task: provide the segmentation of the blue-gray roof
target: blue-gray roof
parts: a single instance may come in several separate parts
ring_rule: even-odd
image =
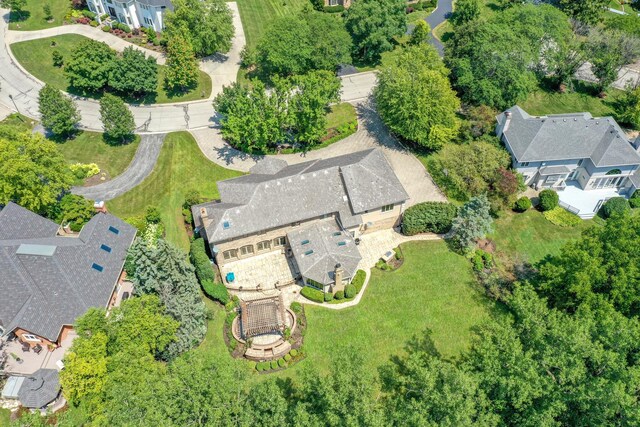
[[[44,407],[57,398],[61,388],[59,381],[58,371],[54,369],[40,369],[25,378],[18,393],[18,397],[21,403],[24,407],[37,409]]]
[[[8,297],[0,299],[0,323],[7,333],[18,327],[55,342],[63,326],[71,324],[90,307],[106,307],[122,270],[126,253],[136,234],[135,228],[110,214],[98,213],[87,223],[76,237],[57,236],[57,224],[13,203],[9,203],[0,213],[0,269],[2,276],[0,283],[0,295]]]
[[[532,116],[516,105],[497,117],[499,126],[505,126],[508,112],[512,115],[504,134],[504,140],[518,162],[531,162],[584,159],[590,158],[596,167],[610,167],[630,165],[640,165],[640,155],[633,147],[623,131],[612,117],[593,118],[589,112],[540,116]]]

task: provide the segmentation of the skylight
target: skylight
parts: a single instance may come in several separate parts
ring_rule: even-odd
[[[100,248],[101,249],[106,252],[111,253],[112,249],[111,247],[105,244],[102,244]]]
[[[339,246],[344,246],[348,243],[345,241],[341,241],[336,244]]]
[[[223,224],[223,229],[229,229],[230,227],[230,222],[228,221],[224,221]]]
[[[341,235],[341,232],[337,231],[338,232],[334,232],[333,235],[334,236],[336,237]]]
[[[310,255],[314,253],[314,252],[313,250],[309,250],[305,252],[304,255]]]
[[[92,266],[92,268],[99,272],[102,272],[104,268],[100,265],[96,263],[93,263]]]
[[[113,226],[109,226],[109,229],[108,230],[114,234],[118,235],[120,231],[119,230],[119,229]]]
[[[301,241],[301,245],[306,245],[310,243],[310,241],[306,239]]]

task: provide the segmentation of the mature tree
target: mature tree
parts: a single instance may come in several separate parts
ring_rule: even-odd
[[[464,119],[461,124],[460,138],[461,142],[471,142],[479,138],[495,143],[495,136],[494,132],[496,122],[495,118],[499,112],[495,109],[484,105],[476,106],[463,106],[462,113]]]
[[[416,24],[411,35],[409,42],[410,45],[417,45],[428,42],[431,37],[431,29],[428,23],[424,20],[419,20]]]
[[[353,56],[363,61],[370,63],[378,61],[382,53],[393,49],[393,40],[406,32],[406,17],[405,8],[407,3],[403,0],[356,0],[345,13],[345,25],[353,40],[354,48]]]
[[[71,194],[67,194],[60,199],[59,203],[53,205],[48,209],[47,214],[48,217],[59,223],[69,224],[72,230],[77,232],[81,230],[85,223],[89,221],[95,214],[95,210],[92,201],[80,196]]]
[[[61,136],[68,136],[75,132],[78,124],[81,119],[80,114],[74,101],[65,95],[60,91],[47,84],[39,91],[39,111],[41,115],[41,121],[44,127],[51,130],[53,134]]]
[[[279,143],[285,139],[284,129],[288,127],[289,121],[285,99],[287,99],[288,88],[277,87],[272,93],[268,93],[262,83],[256,82],[251,89],[235,83],[228,87],[224,87],[222,92],[214,99],[213,103],[215,110],[223,116],[220,121],[224,138],[236,147],[249,152],[255,151],[259,152],[265,150],[274,143]]]
[[[166,30],[170,37],[179,33],[188,38],[197,56],[207,56],[218,52],[227,53],[231,47],[231,40],[234,35],[234,30],[231,11],[223,0],[173,0],[174,12],[167,13],[166,20]]]
[[[572,0],[559,0],[559,5],[561,9],[576,20],[589,24],[595,24],[601,20],[603,15],[603,10],[607,8],[610,0],[582,0],[578,1]]]
[[[48,207],[56,202],[59,196],[68,190],[73,182],[73,177],[64,158],[54,143],[37,134],[29,132],[23,132],[10,126],[0,126],[0,205],[4,205],[11,201],[35,212],[43,213]]]
[[[167,48],[167,56],[165,76],[165,84],[169,90],[183,90],[197,85],[199,77],[199,72],[198,63],[196,59],[190,41],[180,34],[176,34],[169,37]]]
[[[104,89],[107,87],[111,71],[117,62],[117,56],[115,51],[109,47],[106,43],[94,41],[89,39],[78,44],[73,50],[65,65],[64,72],[71,86],[84,91],[91,92],[96,92]]]
[[[288,110],[296,131],[295,140],[305,145],[309,145],[318,141],[326,134],[326,116],[329,105],[339,101],[341,82],[334,74],[328,71],[315,71],[303,76],[298,76],[292,79],[295,89],[288,106]]]
[[[2,7],[10,9],[10,10],[18,15],[18,19],[22,19],[22,14],[23,10],[27,3],[27,1],[25,0],[2,0],[0,3]]]
[[[115,67],[111,71],[109,79],[109,86],[120,92],[137,96],[147,93],[155,92],[157,88],[157,73],[158,69],[156,60],[153,56],[146,57],[144,53],[130,46],[125,48]]]
[[[126,103],[119,97],[109,94],[105,94],[100,100],[100,114],[106,136],[111,139],[120,141],[124,143],[132,138],[135,127],[133,116]]]
[[[200,295],[200,287],[196,279],[193,268],[182,251],[161,239],[156,242],[147,242],[142,239],[137,239],[130,249],[128,256],[134,260],[135,270],[132,279],[136,286],[136,294],[154,294],[159,296],[166,309],[166,313],[170,315],[180,323],[176,341],[170,344],[164,353],[164,358],[172,358],[200,343],[206,332],[205,308]]]
[[[589,59],[592,65],[592,70],[598,81],[598,86],[601,91],[605,91],[608,87],[618,79],[618,74],[622,67],[635,61],[640,55],[640,39],[617,31],[605,31],[591,30],[587,44],[587,48],[589,52]]]
[[[480,195],[472,198],[459,209],[457,217],[453,219],[452,227],[450,232],[452,241],[457,248],[466,251],[472,247],[478,239],[482,238],[491,231],[493,221],[490,212],[491,207],[488,198],[484,195]]]
[[[550,49],[544,51],[545,66],[543,71],[547,73],[549,79],[559,87],[562,85],[572,86],[574,77],[579,68],[586,62],[586,51],[584,47],[584,43],[578,39],[575,35],[567,39],[565,43],[557,43]]]
[[[459,122],[456,116],[460,103],[449,82],[436,50],[431,45],[423,44],[422,45],[408,48],[402,53],[394,57],[395,61],[389,61],[381,71],[378,77],[378,84],[375,90],[377,108],[385,124],[395,133],[406,139],[413,141],[432,150],[437,150],[456,137],[459,127]]]
[[[479,18],[481,9],[481,5],[480,0],[457,0],[455,10],[450,19],[451,22],[455,27],[467,24],[469,22]]]
[[[627,86],[625,93],[618,102],[617,108],[617,117],[619,121],[630,125],[636,129],[640,129],[640,85],[634,86]]]
[[[640,316],[640,219],[632,214],[610,218],[603,227],[592,227],[585,232],[580,240],[567,244],[559,254],[548,259],[539,266],[540,273],[535,285],[550,301],[556,307],[571,311],[576,310],[580,304],[592,304],[601,299],[608,301],[619,311],[627,316]]]
[[[338,65],[351,63],[352,40],[349,34],[346,30],[343,22],[330,14],[311,12],[312,13],[303,14],[303,18],[309,27],[309,32],[311,48],[311,54],[310,61],[312,69],[335,71]]]

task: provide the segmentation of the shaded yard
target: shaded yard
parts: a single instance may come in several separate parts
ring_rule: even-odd
[[[271,20],[277,17],[291,15],[301,11],[304,5],[311,5],[307,0],[290,0],[286,1],[278,0],[237,0],[241,19],[246,37],[247,46],[254,48]]]
[[[145,214],[147,206],[157,206],[160,210],[162,220],[166,228],[166,239],[186,251],[189,247],[189,240],[183,224],[182,207],[185,195],[191,191],[196,190],[204,197],[210,200],[219,196],[216,181],[230,178],[241,175],[241,173],[223,168],[208,160],[202,153],[193,137],[187,132],[175,132],[167,135],[161,153],[153,171],[142,183],[130,191],[119,197],[108,202],[109,211],[122,218]]]
[[[101,94],[85,94],[70,86],[62,68],[53,66],[52,51],[56,50],[61,53],[65,61],[71,57],[71,53],[76,46],[88,38],[74,34],[66,34],[47,38],[21,42],[10,45],[11,50],[20,64],[30,73],[38,79],[56,88],[73,94],[95,98],[100,98]],[[160,65],[158,69],[158,81],[156,93],[148,94],[144,99],[130,98],[125,98],[126,102],[147,104],[180,102],[206,99],[211,93],[212,84],[211,79],[206,73],[200,71],[198,86],[185,93],[171,93],[166,91],[164,87],[164,80],[165,66]],[[56,46],[51,46],[54,41]]]

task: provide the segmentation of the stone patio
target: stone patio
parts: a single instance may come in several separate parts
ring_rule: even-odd
[[[292,258],[288,258],[285,254],[280,251],[274,251],[235,261],[227,264],[221,268],[221,274],[227,288],[231,291],[244,291],[257,292],[272,291],[295,282],[295,278],[298,274],[295,262]],[[235,275],[235,280],[231,283],[227,283],[226,276],[231,272]]]
[[[51,352],[44,346],[40,354],[36,354],[32,349],[28,352],[23,352],[21,343],[17,340],[4,343],[1,351],[6,352],[7,361],[3,371],[8,374],[21,374],[25,375],[30,374],[41,368],[61,370],[56,362],[61,361],[65,353],[70,347],[76,336],[75,332],[71,331],[61,343],[61,346]],[[18,363],[11,355],[11,352],[23,360],[22,363]]]
[[[571,182],[567,182],[566,188],[558,193],[561,206],[584,219],[589,219],[594,217],[603,202],[611,198],[616,197],[626,197],[626,194],[615,188],[592,190],[583,190],[575,183]]]

